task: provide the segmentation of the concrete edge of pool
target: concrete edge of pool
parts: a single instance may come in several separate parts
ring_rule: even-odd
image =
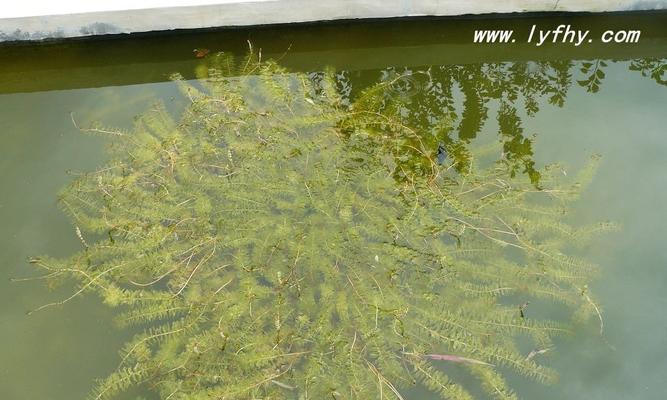
[[[36,41],[41,40],[185,29],[300,23],[323,21],[427,16],[453,16],[477,14],[500,14],[538,12],[610,12],[667,10],[667,0],[512,0],[501,2],[494,0],[405,0],[390,2],[383,0],[218,0],[217,4],[191,5],[206,1],[188,0],[170,1],[169,5],[178,3],[178,7],[160,7],[144,9],[102,11],[113,8],[113,2],[107,1],[95,6],[97,10],[70,8],[70,14],[25,16],[13,18],[0,18],[0,42]]]

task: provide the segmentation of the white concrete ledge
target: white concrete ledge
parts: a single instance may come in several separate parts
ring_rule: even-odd
[[[610,12],[667,9],[667,0],[441,0],[219,0],[215,4],[139,9],[114,10],[113,3],[108,0],[105,8],[102,0],[95,5],[101,10],[109,10],[55,15],[40,15],[11,18],[0,18],[0,41],[19,41],[170,30],[294,23],[351,19],[429,16],[451,16],[473,14],[537,12]],[[193,0],[152,0],[148,4],[199,4],[208,2]],[[94,8],[88,5],[82,10],[89,11]]]

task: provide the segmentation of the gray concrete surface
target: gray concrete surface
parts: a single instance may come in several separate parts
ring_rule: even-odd
[[[220,4],[210,5],[156,8],[118,11],[104,11],[62,15],[38,16],[0,19],[0,41],[20,41],[167,30],[294,23],[348,19],[403,17],[416,16],[453,16],[457,15],[526,12],[606,12],[667,9],[667,0],[449,0],[271,0],[265,1],[227,0]]]

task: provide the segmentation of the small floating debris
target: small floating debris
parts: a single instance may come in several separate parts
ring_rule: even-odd
[[[520,316],[521,318],[525,318],[525,311],[527,307],[530,303],[528,300],[527,302],[525,302],[519,306],[519,310]]]
[[[444,145],[445,144],[439,143],[437,151],[437,155],[438,165],[442,165],[445,161],[448,155],[447,151]]]
[[[537,355],[545,354],[551,350],[551,348],[547,348],[543,349],[535,349],[533,350],[527,355],[526,360],[530,360]]]
[[[205,48],[201,48],[197,49],[197,48],[193,50],[193,54],[194,53],[196,58],[203,58],[207,56],[210,52],[210,49]]]

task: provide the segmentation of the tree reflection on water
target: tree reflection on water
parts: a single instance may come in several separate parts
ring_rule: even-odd
[[[434,65],[417,68],[395,67],[362,72],[342,71],[336,74],[339,89],[346,97],[347,104],[351,104],[369,85],[375,90],[373,110],[393,117],[396,123],[381,129],[408,129],[420,133],[420,143],[407,147],[413,154],[405,154],[406,147],[393,154],[399,163],[424,163],[424,158],[418,156],[426,152],[437,156],[439,144],[444,144],[454,168],[460,172],[470,166],[469,144],[477,138],[485,124],[495,114],[499,139],[502,143],[502,151],[498,161],[506,165],[512,175],[525,174],[535,187],[540,187],[540,174],[534,160],[534,146],[535,134],[529,134],[523,127],[522,118],[534,116],[545,105],[564,107],[569,90],[574,86],[581,87],[591,94],[598,92],[606,77],[604,69],[608,67],[609,60],[559,60],[555,61],[526,61],[453,65]],[[667,85],[664,75],[667,68],[667,59],[661,58],[632,59],[628,68],[662,85]],[[319,81],[324,76],[324,72],[310,73],[312,80]],[[430,165],[422,164],[420,169],[428,170]],[[371,85],[379,82],[387,85]],[[377,91],[380,86],[385,90]]]

